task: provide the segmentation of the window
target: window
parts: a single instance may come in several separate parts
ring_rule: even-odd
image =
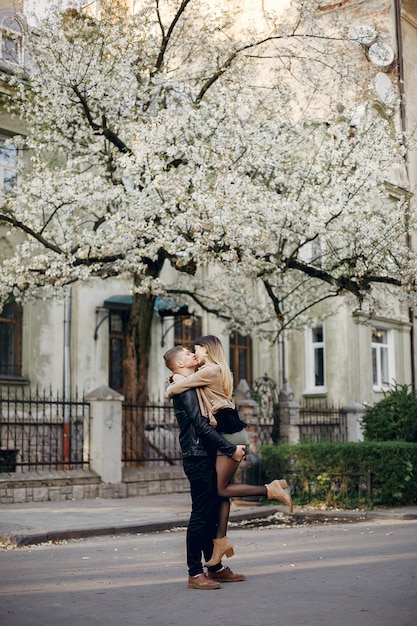
[[[16,378],[21,376],[21,346],[22,316],[21,306],[18,303],[12,302],[4,306],[0,313],[0,376]]]
[[[311,265],[315,267],[322,267],[324,254],[324,244],[322,239],[319,235],[312,240],[305,243],[300,247],[299,252],[299,256],[302,261]]]
[[[110,310],[109,315],[109,387],[123,394],[123,354],[125,333],[130,311],[128,310]]]
[[[252,383],[252,341],[250,336],[245,336],[236,331],[235,331],[230,335],[229,342],[229,361],[234,380],[234,385],[237,386],[240,380],[246,380],[250,387]]]
[[[324,329],[322,325],[317,326],[309,329],[307,329],[306,335],[306,384],[307,390],[316,391],[324,391],[325,387],[325,354]]]
[[[323,259],[323,242],[319,236],[313,240],[312,239],[311,246],[311,264],[316,267],[322,267]]]
[[[194,350],[194,343],[197,338],[201,336],[201,319],[193,317],[189,316],[180,316],[175,319],[174,328],[174,345],[181,345],[190,350]]]
[[[1,60],[4,62],[16,65],[23,65],[23,29],[21,24],[17,17],[14,14],[8,13],[2,17],[0,30],[1,38]]]
[[[17,176],[17,150],[12,142],[8,141],[4,137],[0,137],[0,185],[1,193],[5,195],[13,191],[16,184]]]
[[[372,341],[371,345],[372,353],[372,370],[373,386],[374,390],[383,390],[389,388],[390,382],[393,378],[393,368],[390,363],[390,357],[392,353],[390,347],[392,332],[382,328],[372,327]]]

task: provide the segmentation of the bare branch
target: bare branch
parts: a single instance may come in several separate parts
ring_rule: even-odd
[[[0,214],[0,223],[5,222],[11,225],[25,233],[29,235],[43,246],[48,249],[53,251],[60,255],[65,254],[65,251],[61,248],[52,243],[41,235],[42,234],[36,232],[31,228],[24,223],[18,220],[10,215],[4,214]]]
[[[115,133],[104,124],[99,124],[93,120],[93,119],[87,100],[80,91],[77,85],[72,85],[72,89],[76,95],[84,111],[88,123],[96,135],[97,134],[102,135],[121,152],[129,154],[133,153],[124,142],[120,139],[116,133]]]
[[[191,291],[183,289],[167,289],[167,293],[187,295],[193,300],[205,311],[213,314],[222,319],[229,321],[231,320],[231,317],[224,314],[219,308],[209,307],[198,295]]]
[[[157,9],[158,21],[160,25],[162,34],[162,39],[160,51],[153,72],[159,72],[162,68],[167,47],[171,38],[173,32],[180,18],[184,12],[191,0],[183,0],[168,29],[166,32],[163,26],[159,10],[159,0],[156,1]]]
[[[339,38],[328,37],[316,35],[296,35],[295,33],[297,26],[296,26],[292,34],[285,37],[281,35],[273,35],[260,40],[253,43],[247,44],[236,49],[236,51],[229,56],[212,76],[205,82],[196,98],[196,105],[202,100],[209,89],[228,69],[232,65],[236,58],[240,56],[244,52],[251,49],[257,48],[267,43],[290,38],[296,39],[297,38],[316,38],[322,40],[343,41]],[[293,54],[290,58],[294,58]]]
[[[394,278],[389,276],[379,276],[371,274],[365,274],[361,277],[357,276],[349,276],[345,275],[335,276],[320,268],[309,265],[295,258],[289,258],[286,262],[288,269],[295,269],[304,273],[311,277],[338,287],[339,292],[348,291],[360,298],[362,293],[369,290],[372,283],[378,283],[390,285],[401,286],[401,282],[398,278]]]

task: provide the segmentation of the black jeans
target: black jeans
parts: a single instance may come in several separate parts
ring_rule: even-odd
[[[217,495],[215,464],[215,459],[203,456],[199,457],[184,457],[183,462],[184,471],[190,483],[192,507],[186,538],[188,572],[191,577],[203,573],[202,558],[202,552],[206,560],[210,559],[213,549],[213,539],[216,535],[219,507],[219,499]]]

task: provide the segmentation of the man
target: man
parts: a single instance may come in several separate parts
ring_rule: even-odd
[[[220,502],[217,496],[215,462],[217,449],[239,462],[244,458],[245,446],[237,446],[229,442],[218,433],[201,413],[196,391],[191,389],[173,397],[175,413],[180,429],[179,440],[182,452],[184,471],[190,483],[192,507],[187,533],[186,544],[187,548],[188,588],[205,590],[220,589],[220,582],[237,582],[245,580],[245,575],[235,574],[221,563],[208,569],[208,574],[204,574],[201,556],[203,552],[206,562],[210,559],[213,549],[213,541],[215,537]],[[187,376],[195,371],[198,364],[196,355],[181,346],[177,346],[165,352],[164,359],[167,367],[173,372]]]

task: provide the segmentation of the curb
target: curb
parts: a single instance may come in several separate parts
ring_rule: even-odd
[[[115,536],[120,535],[156,533],[181,528],[187,528],[189,516],[182,518],[176,518],[168,521],[160,522],[152,521],[136,524],[96,527],[50,531],[39,533],[0,535],[0,548],[6,548],[21,547],[56,541],[74,540],[111,535]],[[278,513],[282,513],[287,517],[298,520],[317,520],[330,519],[341,522],[347,521],[354,522],[360,522],[378,519],[417,520],[417,513],[404,512],[391,510],[387,511],[359,511],[331,510],[325,511],[312,509],[296,511],[290,516],[285,508],[277,507],[264,507],[258,511],[254,509],[246,512],[231,512],[230,522],[240,522],[258,519],[265,519]]]
[[[36,533],[0,535],[0,547],[20,547],[39,544],[54,541],[73,540],[110,535],[141,534],[161,532],[178,528],[186,528],[188,524],[189,516],[182,518],[176,518],[169,521],[161,522],[151,521],[133,525],[123,525],[61,530]],[[276,507],[267,508],[263,507],[262,511],[251,511],[246,513],[232,512],[229,519],[236,522],[254,519],[262,519],[274,514],[278,511]]]

